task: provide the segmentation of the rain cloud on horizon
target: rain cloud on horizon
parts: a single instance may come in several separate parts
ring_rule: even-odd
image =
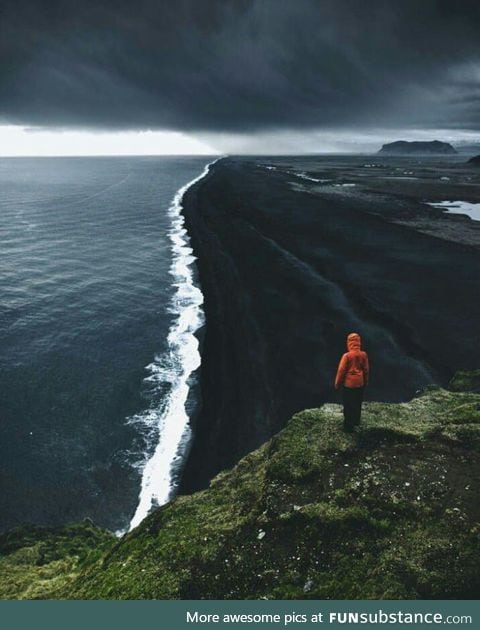
[[[0,7],[0,124],[60,129],[121,130],[160,130],[187,133],[208,140],[246,137],[295,136],[314,132],[363,134],[380,129],[445,130],[453,137],[475,137],[480,127],[480,3],[472,1],[432,0],[415,1],[367,0],[255,0],[99,1],[4,0]]]

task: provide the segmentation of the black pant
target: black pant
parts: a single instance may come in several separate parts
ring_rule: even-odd
[[[364,387],[354,388],[343,387],[342,394],[343,402],[344,424],[344,429],[349,432],[353,431],[354,427],[360,424],[361,410],[364,392]]]

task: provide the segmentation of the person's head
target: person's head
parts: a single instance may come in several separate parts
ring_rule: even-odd
[[[361,349],[361,338],[359,334],[355,332],[351,333],[349,333],[347,337],[347,348],[348,350]]]

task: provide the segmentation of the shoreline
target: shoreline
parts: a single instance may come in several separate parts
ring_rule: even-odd
[[[128,532],[138,526],[154,507],[158,507],[168,502],[178,486],[178,481],[188,453],[192,437],[190,413],[187,409],[191,389],[195,384],[195,374],[200,367],[201,359],[197,334],[204,324],[203,299],[202,291],[196,282],[194,264],[196,260],[191,245],[182,210],[184,196],[189,189],[207,176],[215,160],[206,165],[201,174],[180,188],[175,195],[168,211],[172,221],[169,234],[172,250],[172,260],[170,271],[175,289],[169,308],[175,317],[168,334],[168,355],[156,358],[147,368],[149,372],[148,380],[161,386],[169,382],[170,390],[160,409],[149,409],[129,420],[129,424],[143,424],[156,433],[157,442],[153,451],[145,460],[141,473],[141,482],[137,506],[129,525]]]

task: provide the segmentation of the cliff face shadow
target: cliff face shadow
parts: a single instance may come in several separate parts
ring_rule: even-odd
[[[433,237],[383,217],[377,205],[386,204],[390,213],[395,212],[395,198],[376,200],[375,212],[353,195],[317,195],[294,184],[291,166],[267,170],[257,161],[228,158],[216,164],[209,176],[186,194],[184,213],[196,256],[205,303],[207,324],[203,341],[201,378],[202,408],[195,422],[195,439],[184,474],[182,491],[204,487],[216,472],[232,464],[278,431],[294,412],[339,399],[332,386],[336,365],[344,349],[345,335],[354,330],[361,334],[371,359],[372,379],[366,399],[396,402],[406,400],[430,383],[445,384],[457,368],[474,368],[475,358],[472,346],[479,337],[480,305],[475,295],[480,268],[478,253],[471,247]]]

